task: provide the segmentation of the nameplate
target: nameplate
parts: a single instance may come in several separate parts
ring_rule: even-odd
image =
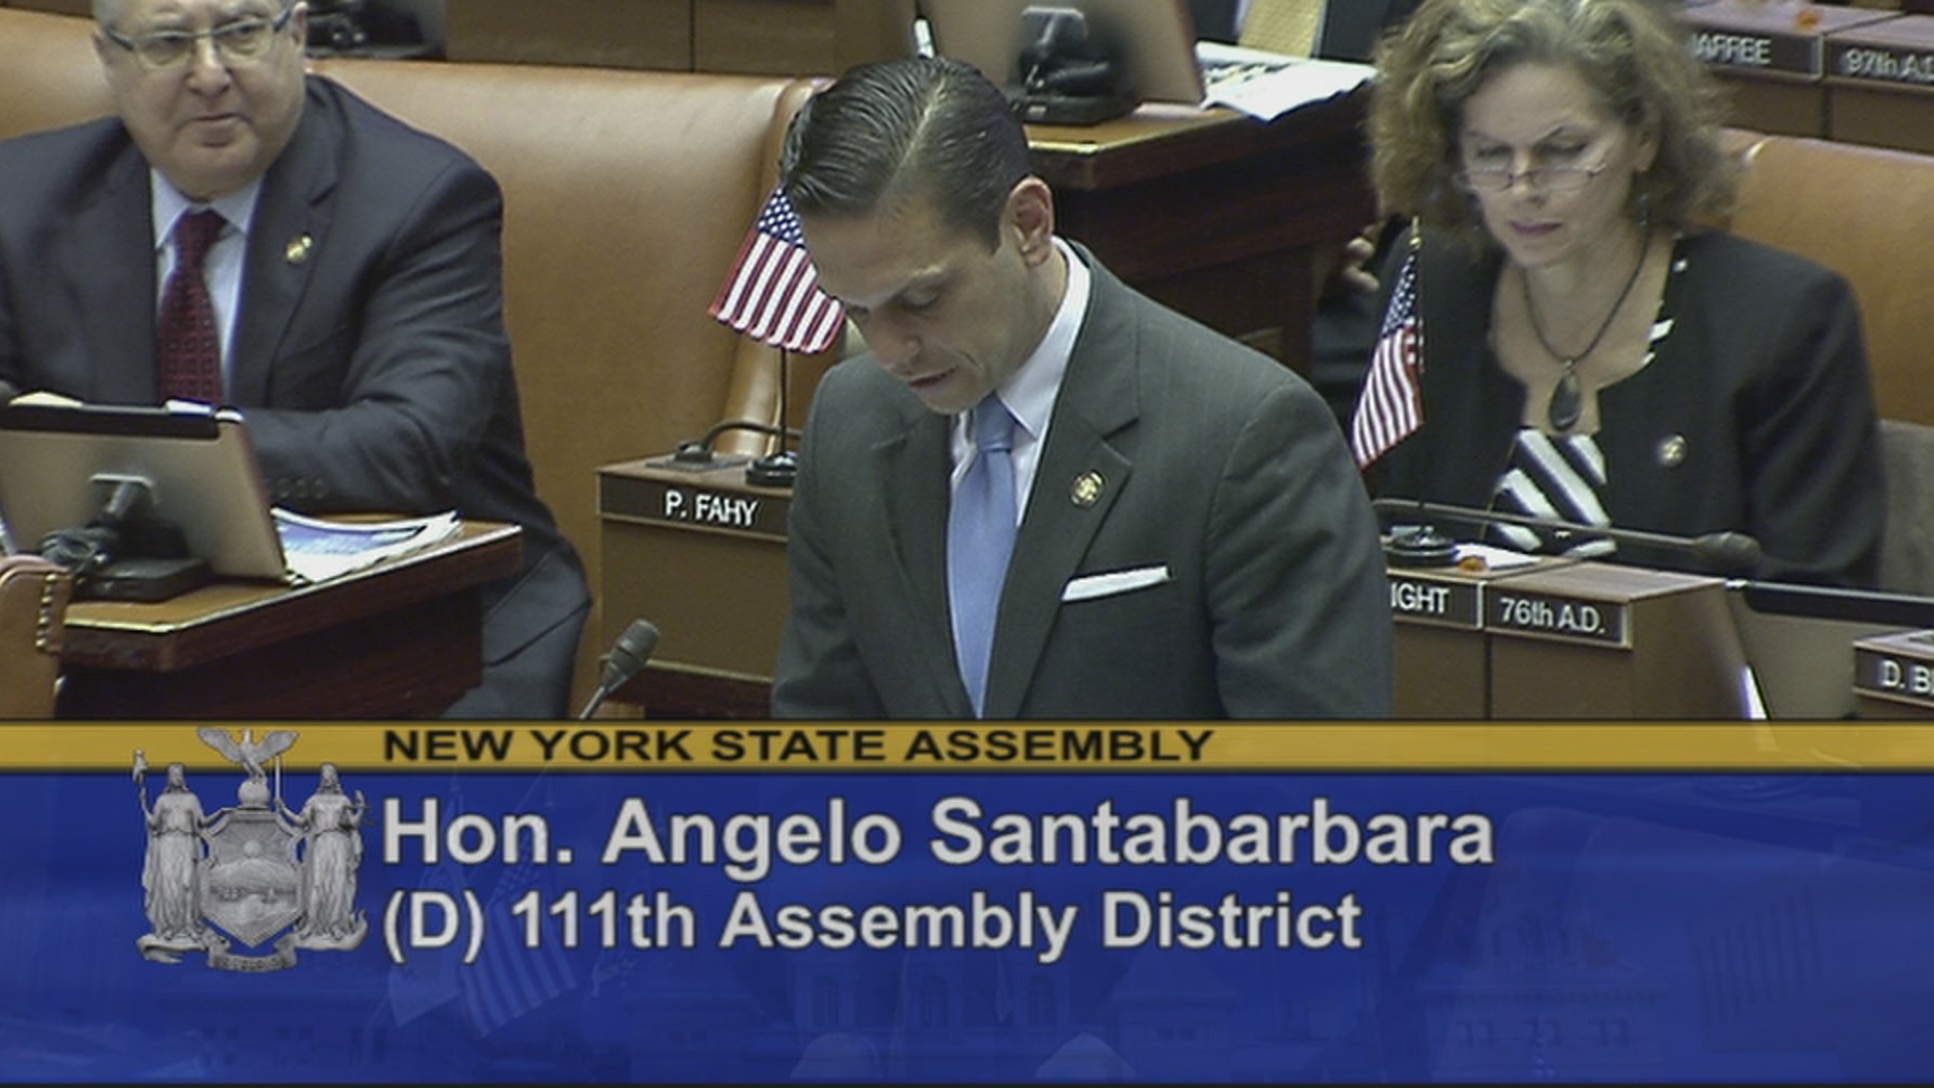
[[[1689,44],[1696,58],[1712,68],[1783,73],[1817,79],[1823,74],[1823,39],[1816,35],[1750,33],[1713,29],[1694,31]]]
[[[1517,633],[1582,641],[1628,649],[1629,607],[1628,603],[1516,590],[1501,585],[1492,587],[1485,599],[1485,627],[1491,631]]]
[[[1854,686],[1856,693],[1934,707],[1934,633],[1917,632],[1856,641],[1854,645]]]
[[[1723,0],[1686,9],[1680,14],[1689,31],[1688,45],[1694,56],[1709,67],[1739,74],[1762,73],[1815,81],[1827,73],[1828,44],[1836,33],[1900,18],[1893,12],[1812,4],[1802,5],[1750,3]]]
[[[704,530],[743,532],[785,538],[789,500],[779,495],[679,483],[661,479],[605,474],[600,476],[600,509],[601,515]]]
[[[1839,82],[1922,88],[1934,85],[1934,17],[1909,16],[1889,21],[1854,35],[1829,40],[1829,73]]]
[[[1389,574],[1390,606],[1393,617],[1400,620],[1473,630],[1482,627],[1482,585],[1472,581],[1442,581],[1394,573]]]

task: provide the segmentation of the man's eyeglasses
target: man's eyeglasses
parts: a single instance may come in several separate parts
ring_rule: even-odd
[[[1499,167],[1468,168],[1455,174],[1453,179],[1461,188],[1474,193],[1496,194],[1508,191],[1521,179],[1536,191],[1551,193],[1566,193],[1581,190],[1608,167],[1606,162],[1591,166],[1539,166],[1517,171]]]
[[[250,17],[233,20],[201,32],[165,30],[130,37],[108,27],[102,27],[103,34],[116,44],[130,51],[143,66],[151,71],[162,71],[185,67],[197,56],[199,40],[205,38],[210,41],[219,59],[229,65],[250,63],[263,57],[292,17],[296,5],[291,4],[274,18]]]

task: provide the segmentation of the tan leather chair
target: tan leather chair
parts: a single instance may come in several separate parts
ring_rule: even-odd
[[[66,608],[72,593],[72,580],[67,569],[35,555],[0,556],[0,718],[52,718],[54,713]]]
[[[1928,382],[1928,314],[1934,299],[1934,258],[1926,240],[1934,235],[1934,156],[1815,139],[1775,135],[1762,138],[1748,153],[1738,203],[1729,227],[1735,233],[1805,255],[1845,275],[1859,298],[1879,416],[1934,425],[1934,382]]]

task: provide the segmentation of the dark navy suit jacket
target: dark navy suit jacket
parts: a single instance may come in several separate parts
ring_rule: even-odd
[[[579,561],[534,490],[502,313],[501,191],[481,166],[449,144],[403,125],[330,81],[310,76],[302,121],[264,180],[250,229],[231,348],[230,403],[242,410],[274,502],[304,511],[424,513],[454,508],[465,518],[514,522],[524,529],[524,570],[488,589],[484,631],[485,683],[458,712],[497,716],[563,716],[568,709],[570,673],[590,597]],[[149,166],[116,117],[0,142],[0,387],[49,391],[97,403],[156,404],[154,325],[157,295]]]

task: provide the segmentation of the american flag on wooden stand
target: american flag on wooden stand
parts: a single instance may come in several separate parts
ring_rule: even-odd
[[[1408,252],[1399,273],[1352,422],[1350,440],[1352,451],[1359,468],[1365,468],[1423,425],[1420,380],[1423,335],[1422,320],[1417,305],[1418,256],[1421,240],[1413,223]]]
[[[807,253],[799,220],[783,194],[776,188],[767,200],[710,307],[711,316],[759,340],[785,350],[811,353],[821,351],[831,345],[843,326],[844,312],[839,303],[817,287],[817,274]]]
[[[461,1009],[472,1032],[485,1037],[578,985],[577,973],[562,944],[563,934],[544,906],[555,890],[552,863],[540,863],[528,855],[501,873],[484,907],[492,936],[475,962],[460,970]],[[536,945],[527,944],[524,917],[511,913],[519,898],[534,890],[540,892],[538,938]],[[548,813],[556,808],[549,778],[540,775],[531,785],[517,807],[521,811],[535,806]]]

